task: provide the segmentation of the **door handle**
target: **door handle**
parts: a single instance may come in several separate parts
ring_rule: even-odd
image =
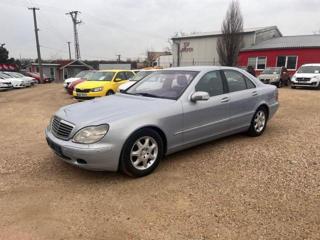
[[[225,97],[221,99],[221,103],[226,103],[230,101],[230,98],[229,97]]]
[[[257,96],[258,94],[258,92],[257,91],[253,91],[252,94],[252,96]]]

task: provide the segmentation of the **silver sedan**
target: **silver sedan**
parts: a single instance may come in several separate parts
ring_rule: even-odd
[[[140,177],[149,174],[157,167],[164,156],[209,141],[226,136],[246,131],[250,136],[260,136],[265,130],[268,122],[278,109],[278,92],[275,86],[265,85],[246,72],[237,68],[221,67],[182,67],[158,71],[148,76],[124,92],[94,100],[78,103],[63,107],[53,116],[46,130],[46,138],[49,145],[58,156],[67,163],[86,169],[93,170],[121,171],[131,176]]]

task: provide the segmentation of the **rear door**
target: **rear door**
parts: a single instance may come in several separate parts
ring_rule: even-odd
[[[194,91],[201,91],[208,92],[210,96],[210,100],[194,102],[188,101],[183,103],[184,115],[184,128],[183,135],[185,144],[186,144],[203,140],[225,132],[228,130],[229,102],[229,98],[227,92],[226,85],[221,72],[219,71],[212,71],[203,76],[196,85]]]
[[[259,97],[259,93],[254,83],[250,79],[240,72],[235,70],[222,70],[228,87],[230,101],[229,104],[229,124],[230,130],[233,130],[244,127],[249,126],[257,106],[258,101]]]

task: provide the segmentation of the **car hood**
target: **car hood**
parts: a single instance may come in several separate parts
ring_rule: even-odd
[[[272,79],[279,78],[280,75],[278,74],[262,74],[257,77],[260,79]]]
[[[295,76],[293,77],[300,78],[313,78],[317,76],[320,76],[320,74],[314,73],[297,73],[293,75]]]
[[[164,99],[130,95],[126,94],[118,94],[110,96],[104,97],[84,102],[77,103],[63,107],[55,114],[57,116],[64,120],[74,124],[78,127],[81,127],[91,125],[96,125],[106,123],[110,124],[110,123],[127,118],[140,116],[143,115],[147,115],[151,113],[159,112],[161,108],[167,109],[168,105],[176,103],[175,100]]]
[[[85,81],[77,85],[77,88],[80,89],[89,89],[101,87],[111,83],[111,81]]]
[[[79,78],[69,78],[65,80],[65,83],[70,83],[74,81],[81,79]]]

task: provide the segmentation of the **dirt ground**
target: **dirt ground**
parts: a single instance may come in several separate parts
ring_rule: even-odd
[[[0,239],[102,239],[122,240],[127,239],[201,240],[213,239],[320,239],[320,91],[281,89],[280,94],[281,107],[276,115],[270,122],[264,135],[258,138],[251,138],[244,135],[237,135],[202,145],[167,157],[153,174],[144,178],[134,179],[115,173],[85,171],[68,165],[57,158],[45,143],[44,130],[52,114],[60,107],[75,102],[63,90],[60,84],[47,84],[28,89],[0,92]]]

